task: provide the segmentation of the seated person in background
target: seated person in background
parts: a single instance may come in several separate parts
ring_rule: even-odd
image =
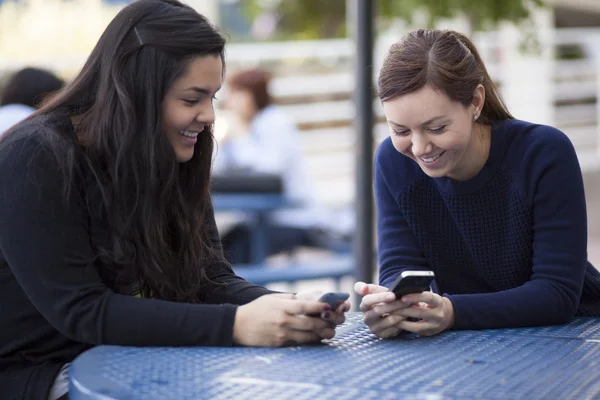
[[[514,119],[505,106],[474,45],[467,37],[453,31],[419,30],[408,34],[390,49],[379,76],[379,92],[391,135],[380,144],[376,154],[374,173],[381,286],[357,282],[354,290],[363,297],[361,307],[371,331],[383,338],[394,336],[403,330],[424,335],[433,335],[448,329],[478,329],[523,327],[566,323],[574,316],[600,316],[600,274],[587,260],[587,218],[582,175],[575,150],[567,136],[556,128]],[[397,298],[387,289],[402,271],[412,269],[430,269],[436,274],[437,290]]]
[[[333,337],[335,325],[343,321],[348,302],[336,310],[318,301],[319,293],[276,293],[238,278],[223,257],[215,224],[209,189],[213,144],[213,97],[222,85],[225,38],[201,14],[175,0],[139,0],[123,8],[109,24],[78,76],[39,110],[0,139],[0,319],[0,391],[2,399],[66,399],[68,365],[82,352],[98,344],[137,346],[279,346],[314,342]]]
[[[44,101],[45,97],[60,89],[64,85],[64,81],[50,72],[41,69],[33,68],[25,68],[13,74],[9,79],[4,89],[0,94],[0,135],[19,122],[26,118]]]
[[[301,138],[295,125],[278,106],[272,104],[268,89],[270,75],[264,70],[249,70],[237,73],[228,79],[229,94],[226,100],[227,107],[232,114],[235,125],[220,142],[215,163],[219,171],[242,170],[275,174],[282,178],[284,195],[298,206],[291,209],[272,212],[268,234],[269,242],[268,254],[274,254],[301,246],[319,245],[311,243],[312,239],[323,238],[330,226],[328,212],[316,204],[314,190],[308,176],[302,153]],[[242,222],[223,234],[222,241],[226,257],[233,263],[248,263],[250,250],[249,227],[246,223]]]

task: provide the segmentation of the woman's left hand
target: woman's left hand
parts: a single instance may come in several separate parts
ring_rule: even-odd
[[[408,307],[398,309],[397,305],[381,303],[375,306],[372,310],[383,318],[393,315],[416,319],[419,321],[414,321],[405,320],[398,322],[397,327],[403,330],[424,336],[432,336],[452,327],[454,323],[454,311],[452,303],[448,298],[439,295],[432,292],[424,292],[417,294],[412,294],[404,296],[400,301]]]
[[[345,322],[345,312],[349,311],[351,307],[350,301],[346,300],[334,310],[329,311],[324,313],[321,317],[326,320],[330,322],[334,325],[339,325]],[[301,291],[296,294],[296,299],[305,300],[318,300],[325,292],[319,291]]]

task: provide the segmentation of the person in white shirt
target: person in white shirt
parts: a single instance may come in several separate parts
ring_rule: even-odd
[[[64,85],[64,81],[52,73],[43,69],[33,68],[24,68],[13,74],[9,79],[4,89],[0,94],[0,136],[11,128],[31,115],[42,102],[46,96],[58,90]]]
[[[299,206],[292,209],[274,211],[271,215],[271,225],[269,231],[269,254],[290,250],[301,245],[313,245],[311,238],[319,237],[319,233],[327,230],[330,224],[328,211],[319,205],[315,199],[315,192],[307,172],[302,153],[300,135],[293,121],[277,105],[272,104],[268,89],[270,75],[265,71],[256,69],[239,72],[230,78],[228,84],[229,92],[227,100],[227,107],[237,122],[236,129],[230,129],[227,136],[219,143],[218,154],[215,164],[217,170],[245,170],[280,175],[283,185],[283,194],[290,200]],[[222,236],[224,248],[232,263],[248,263],[249,240],[248,225],[241,223]]]

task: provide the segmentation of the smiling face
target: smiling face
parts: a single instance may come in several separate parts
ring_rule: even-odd
[[[198,56],[190,61],[184,73],[177,79],[173,83],[167,91],[162,103],[162,129],[173,147],[177,162],[188,162],[193,156],[198,134],[207,134],[206,127],[214,123],[215,115],[213,105],[214,94],[221,88],[223,67],[220,55],[208,55],[206,56]]]
[[[486,93],[480,84],[474,92],[473,104],[466,107],[460,103],[453,101],[444,94],[426,86],[416,91],[382,103],[389,127],[392,142],[396,150],[417,162],[426,175],[436,178],[446,176],[456,180],[466,180],[477,174],[487,159],[487,154],[481,153],[486,151],[476,132],[478,124],[474,123],[474,117],[478,116],[484,102]]]

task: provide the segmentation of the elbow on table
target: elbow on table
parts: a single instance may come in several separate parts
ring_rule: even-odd
[[[569,309],[567,309],[560,312],[554,312],[551,310],[549,310],[549,323],[546,325],[560,325],[569,323],[574,317],[575,315],[575,311],[570,312],[572,311]]]
[[[104,306],[102,299],[95,298],[87,301],[82,305],[75,302],[70,306],[65,306],[65,311],[61,313],[61,316],[57,322],[53,324],[56,330],[69,339],[82,343],[93,345],[103,344],[104,339],[102,319],[104,314],[103,310]]]
[[[557,297],[557,299],[554,303],[554,307],[550,306],[546,308],[545,313],[548,325],[561,324],[569,323],[575,316],[579,305],[579,299],[575,294],[562,291]]]
[[[61,334],[71,340],[81,343],[92,345],[98,345],[102,344],[102,335],[98,331],[98,329],[90,328],[84,323],[73,321],[75,322],[69,322],[65,321],[59,324],[54,324],[55,329]]]

